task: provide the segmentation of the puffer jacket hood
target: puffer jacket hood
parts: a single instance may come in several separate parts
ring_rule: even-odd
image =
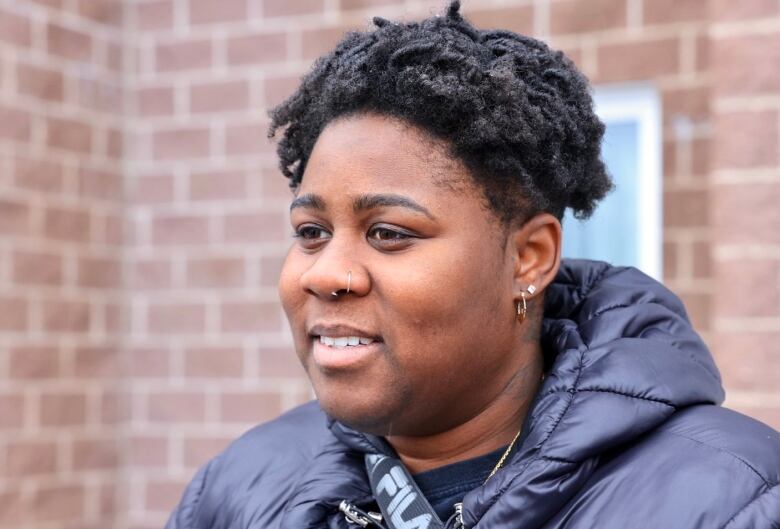
[[[712,498],[710,511],[693,516],[707,527],[719,527],[750,502],[761,496],[767,504],[754,516],[780,519],[780,492],[777,487],[780,470],[780,436],[769,428],[738,414],[714,407],[724,399],[720,378],[708,349],[691,327],[681,301],[663,286],[635,269],[611,267],[605,263],[565,260],[555,281],[546,291],[542,343],[547,365],[546,376],[524,424],[520,440],[511,460],[487,483],[467,494],[463,502],[463,521],[466,527],[506,529],[512,528],[609,527],[611,518],[620,519],[614,504],[621,496],[614,487],[626,485],[631,468],[644,484],[632,492],[638,495],[662,486],[664,480],[644,453],[656,446],[679,462],[681,473],[695,448],[683,439],[712,446],[724,453],[740,452],[731,441],[738,434],[758,439],[738,459],[751,461],[752,474],[744,478],[739,495],[726,490]],[[393,453],[384,439],[361,433],[327,418],[314,402],[249,432],[203,469],[193,481],[167,528],[210,528],[215,529],[268,527],[288,529],[349,527],[337,511],[341,500],[368,505],[372,497],[363,466],[364,453]],[[676,527],[668,519],[680,509],[700,509],[695,505],[680,505],[632,527]],[[708,476],[692,474],[685,486],[695,487]],[[584,515],[591,507],[599,513],[599,521]],[[725,465],[717,456],[708,464]],[[730,497],[728,505],[717,498]]]

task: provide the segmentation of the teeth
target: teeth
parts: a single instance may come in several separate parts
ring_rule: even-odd
[[[374,340],[370,338],[353,336],[336,337],[319,336],[320,343],[328,346],[343,347],[363,345],[373,344]]]

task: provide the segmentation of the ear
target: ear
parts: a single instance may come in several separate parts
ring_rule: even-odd
[[[521,292],[526,292],[526,299],[531,299],[539,296],[554,279],[559,269],[562,231],[560,221],[553,215],[546,213],[541,213],[528,220],[521,227],[514,230],[509,236],[507,248],[514,260],[513,297],[516,301],[521,299]],[[526,291],[532,284],[536,292],[532,295]]]

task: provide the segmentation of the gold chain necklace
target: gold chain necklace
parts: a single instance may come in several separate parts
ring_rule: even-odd
[[[517,433],[503,454],[500,459],[486,479],[483,485],[491,478],[495,475],[498,470],[502,467],[515,445],[522,431],[522,429],[517,432]]]

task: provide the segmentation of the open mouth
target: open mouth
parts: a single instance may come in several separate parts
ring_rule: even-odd
[[[315,336],[311,336],[312,346],[312,358],[315,364],[323,371],[334,371],[357,368],[368,364],[380,354],[383,344],[381,340],[362,336]]]
[[[368,345],[378,340],[371,338],[359,336],[345,336],[341,337],[319,336],[319,342],[326,346],[340,348],[351,347],[363,345]]]

